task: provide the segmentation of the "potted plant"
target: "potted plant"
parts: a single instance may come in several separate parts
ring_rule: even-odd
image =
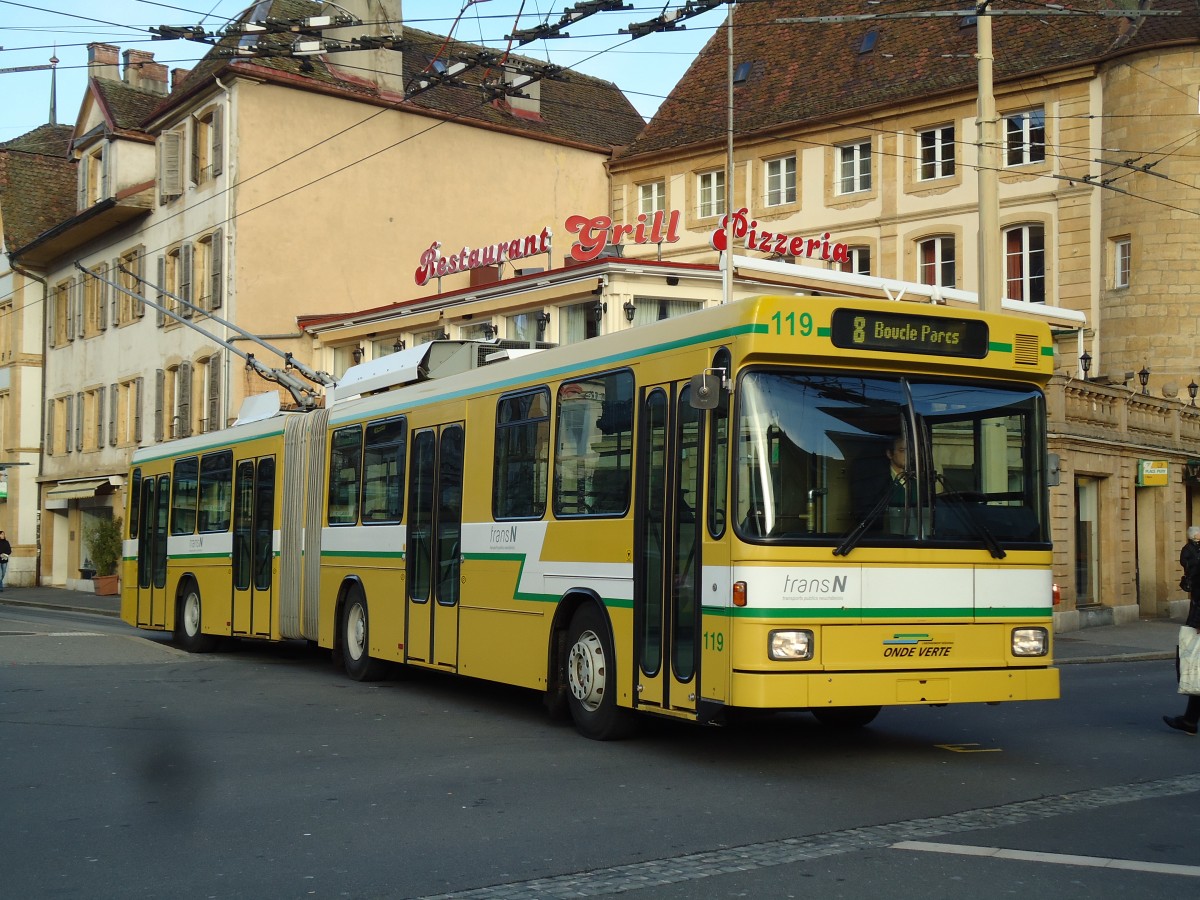
[[[99,519],[89,526],[85,534],[85,542],[96,573],[93,578],[94,590],[97,595],[115,595],[118,590],[118,580],[117,567],[122,557],[123,545],[122,517],[116,516]]]

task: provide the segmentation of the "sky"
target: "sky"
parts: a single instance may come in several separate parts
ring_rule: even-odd
[[[8,72],[13,68],[48,65],[52,56],[57,56],[57,121],[73,125],[86,83],[87,43],[98,41],[151,52],[170,68],[189,68],[206,52],[205,45],[183,41],[154,41],[148,29],[153,26],[201,24],[213,32],[251,3],[247,0],[0,0],[0,142],[9,140],[50,121],[51,72],[47,70]],[[647,119],[685,71],[697,52],[725,20],[725,6],[687,20],[685,28],[632,40],[618,32],[630,24],[650,21],[667,9],[681,8],[686,0],[627,0],[628,10],[596,14],[567,28],[568,38],[534,42],[519,49],[523,55],[544,60],[614,82]],[[404,20],[415,27],[438,34],[448,34],[463,5],[467,6],[453,34],[461,40],[502,48],[513,27],[530,28],[547,21],[557,23],[573,0],[402,0]]]

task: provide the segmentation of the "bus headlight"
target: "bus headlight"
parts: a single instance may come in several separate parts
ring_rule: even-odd
[[[808,630],[777,630],[769,632],[769,657],[773,660],[788,661],[812,659],[813,654],[813,632]]]
[[[1033,657],[1046,655],[1049,647],[1048,629],[1040,627],[1030,627],[1028,628],[1017,628],[1012,631],[1012,655],[1020,657]]]

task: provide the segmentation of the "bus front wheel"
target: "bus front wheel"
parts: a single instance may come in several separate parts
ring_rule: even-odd
[[[369,620],[367,602],[360,588],[354,588],[346,600],[342,617],[341,644],[344,669],[350,677],[359,681],[378,681],[385,673],[386,665],[383,661],[371,658],[369,651]]]
[[[881,706],[854,706],[852,707],[837,707],[815,708],[811,710],[815,718],[823,725],[841,729],[855,729],[863,727],[871,723],[877,716],[881,710]]]
[[[212,651],[218,642],[214,636],[202,633],[202,606],[200,593],[198,587],[194,581],[189,580],[185,586],[177,605],[174,635],[176,642],[185,650],[192,653],[203,653]]]
[[[572,618],[568,635],[566,668],[568,705],[577,730],[583,735],[594,740],[612,740],[627,736],[632,731],[632,713],[617,706],[615,658],[608,629],[603,617],[594,605],[587,604],[578,609]]]

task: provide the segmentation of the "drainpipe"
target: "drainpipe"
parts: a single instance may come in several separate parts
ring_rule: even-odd
[[[41,339],[43,343],[39,407],[39,441],[43,440],[45,433],[45,419],[47,383],[45,373],[45,364],[48,358],[49,344],[47,335],[49,326],[45,319],[45,312],[48,307],[47,299],[48,293],[48,281],[21,267],[10,258],[10,265],[13,271],[41,285],[43,293],[41,305],[43,312],[43,325],[41,329]],[[35,481],[38,486],[37,526],[35,530],[35,557],[34,580],[35,586],[41,586],[42,536],[42,500],[40,492],[40,478],[43,474],[43,459],[45,450],[44,445],[38,455],[37,474],[39,480]]]

